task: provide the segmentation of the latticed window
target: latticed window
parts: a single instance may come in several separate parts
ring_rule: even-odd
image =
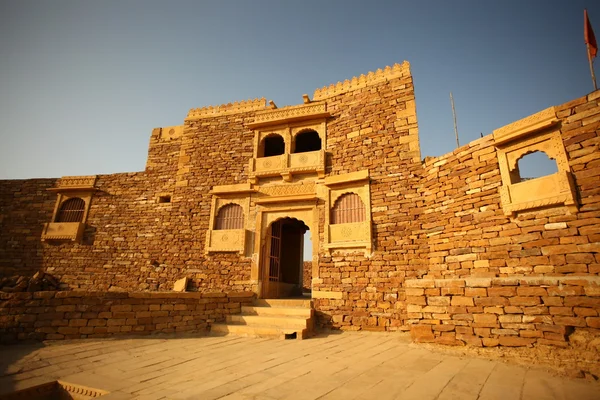
[[[365,220],[365,207],[362,201],[358,195],[354,193],[346,193],[337,199],[331,212],[331,224],[337,224],[361,222]]]
[[[76,198],[71,198],[63,202],[60,207],[56,220],[56,222],[82,222],[83,220],[85,209],[85,202],[83,199],[75,197]]]
[[[215,222],[215,230],[243,229],[244,216],[242,207],[237,204],[229,204],[220,208]]]

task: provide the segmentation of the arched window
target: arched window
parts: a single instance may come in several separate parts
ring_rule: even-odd
[[[516,183],[529,180],[556,173],[558,169],[556,161],[549,158],[547,154],[542,151],[535,151],[522,156],[518,161],[514,170],[510,171],[511,183]]]
[[[338,224],[360,222],[364,221],[366,217],[365,214],[365,207],[360,197],[354,193],[346,193],[337,199],[331,211],[331,224]]]
[[[259,149],[258,157],[268,157],[273,156],[280,155],[284,154],[285,150],[285,143],[283,138],[279,135],[275,134],[271,134],[264,138],[261,142]]]
[[[297,134],[294,141],[295,143],[294,153],[299,153],[315,151],[320,150],[322,146],[321,139],[316,131],[312,130],[307,130],[309,131],[304,131]]]
[[[83,199],[76,197],[67,200],[62,203],[59,210],[58,214],[56,218],[56,222],[82,222],[85,210],[85,202]]]
[[[243,229],[244,217],[243,210],[241,206],[237,204],[229,204],[220,208],[215,222],[215,230],[224,230]]]

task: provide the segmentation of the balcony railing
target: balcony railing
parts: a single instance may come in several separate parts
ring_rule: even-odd
[[[250,179],[255,184],[258,178],[271,177],[281,175],[285,181],[291,181],[292,175],[306,173],[317,173],[320,177],[324,177],[325,167],[325,151],[323,149],[315,151],[291,154],[284,154],[270,157],[252,158],[250,161]]]
[[[51,240],[62,240],[81,241],[85,228],[85,224],[80,222],[52,222],[50,223],[45,223],[42,233],[41,239],[42,241]]]

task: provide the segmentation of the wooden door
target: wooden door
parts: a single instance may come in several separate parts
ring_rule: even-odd
[[[280,294],[279,291],[279,285],[281,273],[281,248],[282,224],[280,220],[272,223],[271,228],[269,229],[265,239],[265,248],[264,267],[263,284],[266,288],[263,292],[263,298],[278,298]]]

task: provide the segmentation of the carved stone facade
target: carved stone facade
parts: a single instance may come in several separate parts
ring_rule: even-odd
[[[584,329],[598,336],[600,312],[600,186],[600,91],[516,122],[442,156],[421,160],[414,91],[408,62],[319,89],[295,106],[278,108],[262,99],[191,110],[181,125],[152,130],[146,168],[143,172],[82,177],[77,185],[73,179],[0,181],[0,275],[31,274],[41,268],[59,278],[64,290],[149,292],[171,290],[175,280],[188,277],[188,289],[199,293],[244,292],[257,297],[296,295],[310,288],[319,326],[350,330],[412,330],[417,340],[488,345],[507,343],[531,344],[530,340],[515,341],[505,336],[551,338],[547,332]],[[516,167],[521,156],[540,150],[556,161],[558,173],[521,182]],[[62,204],[71,197],[82,199],[67,210],[82,220],[63,239],[54,230]],[[558,292],[562,282],[582,287],[553,297],[544,287],[554,277],[586,277],[585,282],[576,279],[556,280]],[[513,285],[519,297],[537,297],[515,304],[496,289]],[[302,252],[307,231],[312,238],[312,252],[304,260]],[[499,318],[493,302],[502,302],[502,313],[513,313],[521,318]],[[479,319],[489,320],[489,331],[476,324]],[[310,286],[304,277],[310,269]]]

